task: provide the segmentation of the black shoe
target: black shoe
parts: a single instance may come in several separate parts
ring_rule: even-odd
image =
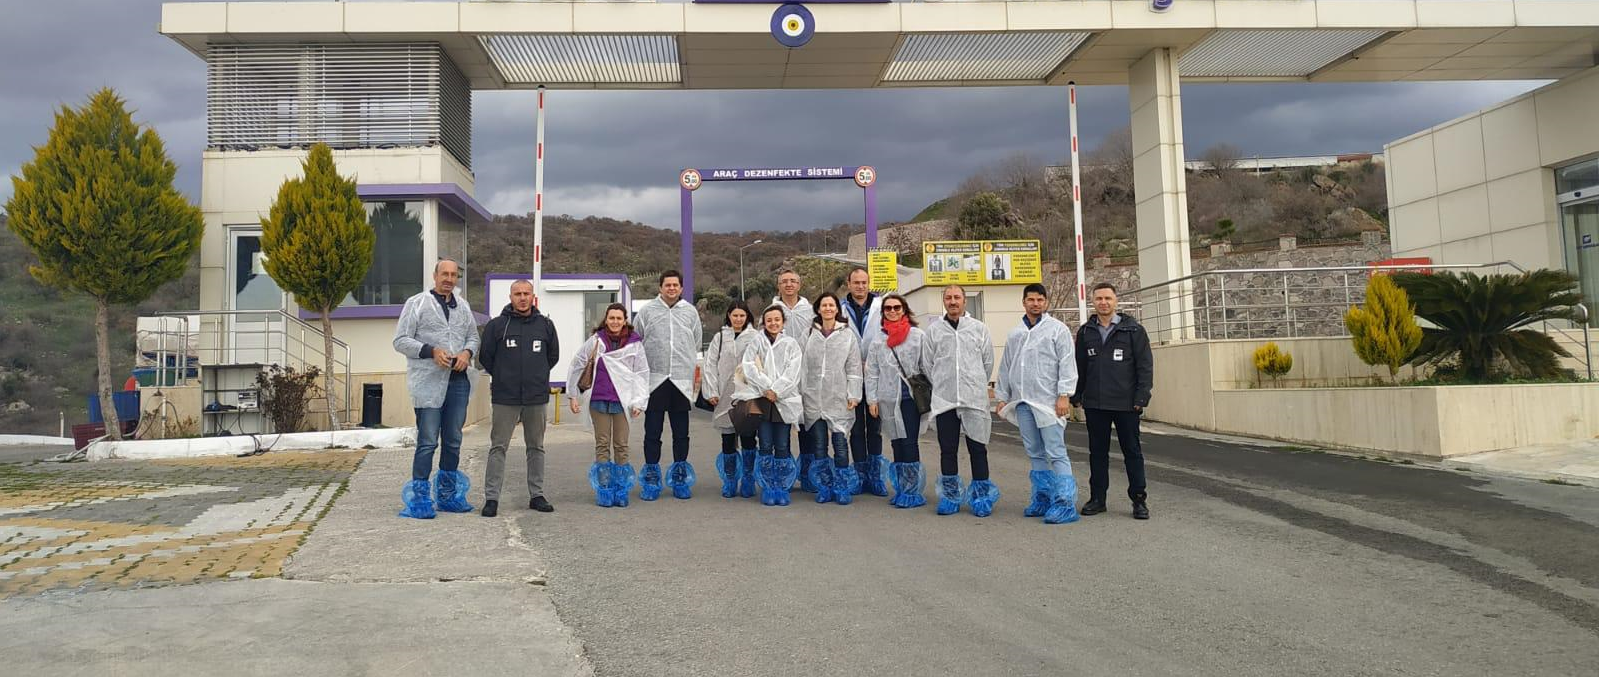
[[[553,505],[546,500],[543,496],[537,496],[530,499],[529,508],[539,512],[548,513],[554,511]]]
[[[1104,499],[1091,499],[1080,508],[1079,513],[1084,516],[1088,516],[1098,514],[1105,512],[1106,508]]]
[[[1134,519],[1143,520],[1147,520],[1151,517],[1149,511],[1146,505],[1143,501],[1133,503],[1132,515]]]
[[[486,500],[480,514],[485,517],[493,517],[497,516],[497,500]]]

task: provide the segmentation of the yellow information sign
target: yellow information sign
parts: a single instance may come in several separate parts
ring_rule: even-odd
[[[932,241],[923,243],[923,263],[924,283],[929,286],[940,286],[952,284],[972,285],[1023,284],[1042,282],[1041,269],[1041,249],[1039,240],[997,240],[993,241]]]
[[[873,248],[868,254],[868,260],[869,286],[871,291],[880,292],[892,292],[897,291],[897,259],[898,253],[895,248]]]

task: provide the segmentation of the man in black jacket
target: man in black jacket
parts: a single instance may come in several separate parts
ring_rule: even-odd
[[[549,375],[559,358],[558,336],[554,324],[534,307],[533,284],[527,280],[518,280],[511,285],[511,303],[484,327],[479,358],[481,367],[491,376],[491,442],[485,477],[485,502],[481,515],[488,517],[496,516],[504,469],[505,456],[511,435],[518,423],[522,425],[526,448],[527,480],[530,497],[529,507],[540,512],[553,512],[553,507],[542,494],[545,454],[543,443],[549,394]]]
[[[1093,288],[1092,299],[1095,314],[1079,328],[1076,351],[1079,382],[1070,403],[1084,407],[1089,437],[1090,465],[1090,500],[1079,510],[1084,517],[1105,512],[1108,486],[1110,431],[1114,424],[1125,463],[1134,519],[1148,519],[1147,492],[1139,432],[1140,417],[1151,398],[1153,372],[1152,353],[1147,333],[1134,318],[1117,312],[1116,288],[1108,283],[1099,283]]]

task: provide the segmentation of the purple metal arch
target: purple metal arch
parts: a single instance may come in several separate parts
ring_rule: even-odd
[[[853,180],[861,166],[830,166],[826,167],[752,168],[727,168],[695,169],[702,183],[740,181],[833,180]],[[692,190],[683,186],[680,173],[680,269],[683,275],[684,297],[693,300],[694,294],[692,207]],[[866,246],[869,250],[877,245],[876,173],[871,184],[863,188],[866,231]]]

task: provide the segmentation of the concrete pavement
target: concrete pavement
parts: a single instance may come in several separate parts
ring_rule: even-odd
[[[1110,513],[1055,528],[1024,517],[1027,463],[1017,444],[1001,431],[992,445],[991,466],[1004,495],[993,518],[935,515],[932,508],[894,511],[883,498],[863,497],[853,506],[816,505],[803,493],[786,509],[720,498],[711,465],[714,433],[696,413],[692,457],[702,479],[692,500],[636,501],[627,509],[598,509],[582,476],[590,459],[584,448],[552,447],[549,487],[560,518],[517,512],[530,542],[549,562],[549,586],[562,619],[571,624],[599,675],[1088,674],[1163,675],[1454,675],[1508,672],[1585,676],[1599,660],[1599,576],[1590,565],[1599,555],[1599,517],[1591,489],[1493,478],[1321,454],[1147,434],[1153,521],[1131,520],[1118,460],[1114,458]],[[1086,480],[1083,429],[1074,426],[1068,437],[1079,477]],[[936,443],[923,439],[923,458],[936,466]]]
[[[572,421],[549,430],[546,493],[558,510],[546,515],[527,510],[519,441],[513,440],[499,518],[445,514],[430,522],[395,518],[410,459],[409,450],[370,450],[331,508],[283,565],[284,577],[129,591],[49,593],[0,601],[0,650],[18,674],[399,673],[586,675],[1116,674],[1121,675],[1449,675],[1472,674],[1589,675],[1599,659],[1599,496],[1593,489],[1209,438],[1146,434],[1153,521],[1131,520],[1118,458],[1113,457],[1109,512],[1071,525],[1047,526],[1019,514],[1027,499],[1027,462],[1009,426],[996,424],[990,464],[1004,495],[989,519],[891,509],[883,498],[863,496],[853,506],[817,505],[803,492],[785,509],[720,498],[713,466],[716,434],[696,411],[691,456],[701,478],[692,500],[663,499],[616,510],[596,508],[586,479],[593,438]],[[486,425],[469,431],[463,466],[474,482],[471,501],[480,506]],[[1087,485],[1084,431],[1073,425],[1066,435],[1079,478]],[[922,439],[923,460],[937,468],[936,442]],[[634,420],[633,464],[641,464],[640,420]]]

